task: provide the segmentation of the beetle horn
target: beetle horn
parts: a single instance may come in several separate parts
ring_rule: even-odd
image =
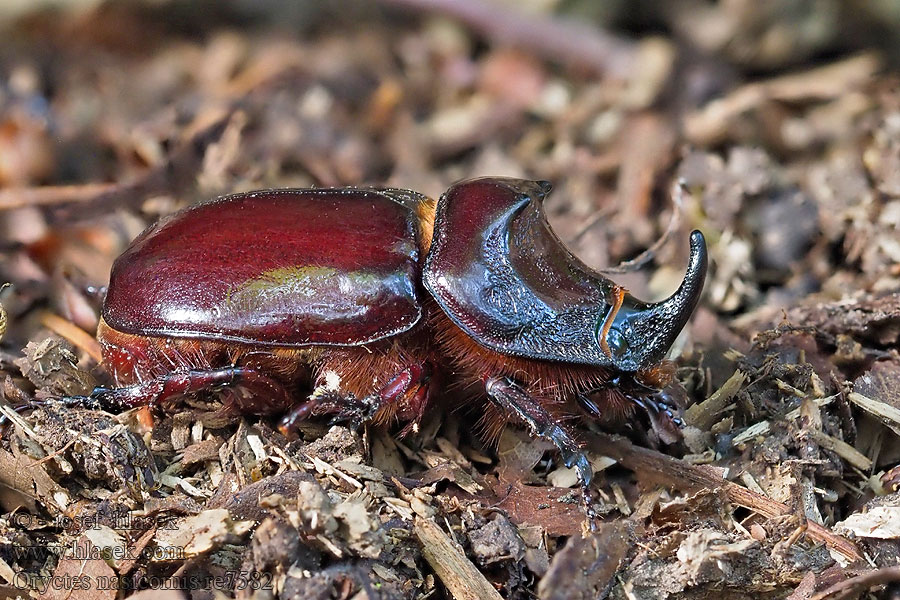
[[[685,278],[676,292],[658,305],[662,314],[672,319],[672,326],[677,334],[684,326],[691,315],[699,300],[703,289],[708,265],[707,249],[704,236],[699,230],[694,230],[690,237],[690,256]]]
[[[663,301],[645,306],[644,310],[638,310],[631,319],[631,327],[634,337],[629,341],[633,344],[638,342],[642,348],[639,360],[640,365],[646,367],[659,362],[665,355],[691,316],[700,298],[705,280],[708,264],[707,248],[704,235],[696,229],[690,235],[690,256],[685,278],[675,293]]]
[[[666,352],[673,343],[691,316],[701,296],[708,267],[708,259],[707,248],[704,236],[699,230],[694,230],[690,237],[690,256],[685,277],[678,289],[668,298],[656,304],[656,311],[661,321],[660,336],[664,341],[664,345]]]

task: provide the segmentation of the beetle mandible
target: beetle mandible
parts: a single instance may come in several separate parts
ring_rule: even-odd
[[[551,188],[548,182],[501,178],[478,178],[455,183],[435,202],[415,192],[390,188],[278,189],[236,194],[186,208],[152,225],[115,261],[98,331],[104,362],[119,388],[97,388],[85,402],[114,411],[201,391],[226,391],[228,405],[248,413],[288,412],[281,424],[288,429],[311,414],[328,413],[382,422],[397,419],[416,429],[432,399],[450,384],[457,384],[466,398],[484,397],[498,426],[510,416],[554,443],[566,465],[576,467],[585,492],[593,476],[588,460],[559,416],[577,412],[600,413],[615,404],[602,396],[611,389],[618,399],[646,400],[672,380],[672,368],[664,357],[697,305],[707,270],[706,244],[700,231],[691,233],[689,265],[683,282],[670,298],[657,303],[642,302],[574,257],[551,230],[542,205]],[[299,405],[293,400],[303,386],[316,391]]]

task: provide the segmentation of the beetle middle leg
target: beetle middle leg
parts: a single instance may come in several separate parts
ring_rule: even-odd
[[[416,428],[428,403],[432,368],[430,362],[425,361],[409,364],[397,373],[378,391],[360,398],[351,393],[346,393],[336,389],[317,389],[308,400],[292,409],[281,421],[279,426],[282,431],[287,433],[295,430],[300,422],[312,416],[326,414],[333,414],[336,421],[346,420],[357,426],[369,420],[387,420],[393,417],[403,421],[408,421],[408,425],[401,431],[401,436]]]
[[[89,396],[74,396],[63,398],[62,402],[68,405],[117,412],[144,405],[155,407],[183,395],[202,392],[231,392],[229,400],[235,408],[241,412],[261,414],[285,410],[291,403],[291,396],[281,383],[251,368],[236,366],[230,366],[225,368],[175,371],[132,385],[115,388],[96,387]]]
[[[596,527],[597,515],[593,508],[592,500],[589,488],[593,478],[593,470],[584,452],[566,430],[539,402],[517,383],[506,377],[487,377],[484,383],[488,397],[506,414],[525,423],[531,430],[534,435],[547,439],[557,447],[566,466],[575,468],[582,486],[583,502],[592,528]]]

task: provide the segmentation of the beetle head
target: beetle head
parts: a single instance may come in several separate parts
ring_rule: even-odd
[[[501,353],[531,359],[591,365],[631,373],[646,372],[658,366],[690,316],[701,294],[707,266],[706,247],[701,232],[692,233],[690,262],[683,284],[669,299],[651,305],[622,293],[620,287],[576,258],[551,229],[542,204],[551,187],[547,182],[500,178],[480,178],[453,184],[437,203],[433,240],[423,269],[423,283],[447,316],[479,345]]]
[[[644,303],[627,295],[612,324],[606,337],[612,360],[619,369],[632,372],[653,367],[661,362],[690,317],[699,300],[704,284],[708,263],[707,250],[704,237],[700,231],[694,230],[690,238],[690,258],[685,278],[676,292],[668,298],[658,303]],[[599,345],[604,318],[597,324],[597,336]]]

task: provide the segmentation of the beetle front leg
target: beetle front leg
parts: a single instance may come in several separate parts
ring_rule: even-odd
[[[229,400],[239,411],[254,414],[278,412],[291,405],[291,396],[281,383],[253,369],[235,366],[217,369],[177,371],[133,385],[117,388],[96,387],[89,396],[75,396],[63,398],[62,402],[70,406],[78,406],[110,412],[119,412],[139,406],[147,405],[154,407],[183,395],[202,392],[232,392]]]
[[[547,439],[557,447],[565,465],[576,469],[582,488],[583,501],[592,529],[596,527],[597,515],[593,508],[592,500],[589,488],[593,478],[593,471],[586,455],[576,442],[569,434],[540,403],[518,384],[506,377],[487,377],[484,383],[488,397],[505,413],[525,423],[534,435]]]
[[[678,403],[667,388],[659,389],[646,385],[632,379],[624,379],[617,376],[604,384],[579,394],[576,397],[581,407],[591,416],[601,422],[610,422],[610,415],[614,423],[616,418],[629,418],[633,415],[632,406],[641,409],[646,415],[652,428],[664,443],[673,444],[683,439],[681,428],[685,425],[679,414],[681,410]],[[622,402],[612,402],[607,398],[598,400],[592,395],[614,390]]]

